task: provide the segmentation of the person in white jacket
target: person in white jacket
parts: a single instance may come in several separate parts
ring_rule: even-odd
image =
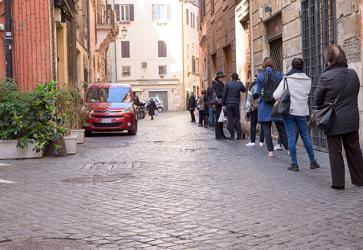
[[[307,118],[309,115],[308,99],[311,88],[312,80],[303,72],[304,62],[301,58],[294,58],[292,62],[292,67],[291,71],[287,73],[286,78],[291,100],[290,111],[289,115],[284,115],[284,122],[288,138],[288,146],[291,158],[291,163],[287,170],[294,171],[298,171],[299,169],[296,150],[296,129],[297,129],[301,137],[310,160],[310,168],[315,169],[320,167],[316,160],[308,127]],[[284,92],[284,80],[283,78],[273,95],[275,100],[279,100]]]

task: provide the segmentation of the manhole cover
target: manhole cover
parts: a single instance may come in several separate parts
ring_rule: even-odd
[[[96,248],[95,247],[90,245],[83,242],[72,240],[68,240],[62,239],[58,240],[49,239],[51,240],[38,240],[26,239],[28,240],[23,240],[9,241],[2,243],[0,243],[0,250],[51,250],[49,249],[56,250],[95,250]]]
[[[63,179],[62,182],[74,184],[86,184],[93,183],[91,184],[101,183],[114,182],[123,179],[132,177],[132,175],[130,174],[128,174],[124,174],[107,175],[107,176],[102,175],[84,176],[69,178]]]
[[[84,169],[95,170],[106,170],[125,169],[130,169],[139,167],[143,164],[141,162],[135,161],[130,162],[124,161],[110,161],[108,162],[96,162],[87,164],[83,166]]]

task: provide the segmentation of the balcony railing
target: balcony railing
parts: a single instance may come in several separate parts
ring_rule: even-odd
[[[97,15],[97,24],[100,25],[105,25],[114,26],[115,24],[115,15],[112,9],[110,8],[106,5],[100,5],[98,6]]]

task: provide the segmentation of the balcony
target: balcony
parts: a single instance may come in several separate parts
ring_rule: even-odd
[[[77,12],[75,2],[75,0],[54,0],[54,5],[55,7],[60,9],[61,11],[61,13],[62,21],[69,20],[69,21],[73,19],[76,16]]]

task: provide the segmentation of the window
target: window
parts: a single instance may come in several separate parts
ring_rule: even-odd
[[[211,10],[211,16],[213,16],[215,11],[215,9],[214,0],[210,0],[210,2],[211,8],[210,6]]]
[[[114,10],[116,15],[116,20],[119,22],[127,22],[134,21],[134,5],[132,4],[115,4]]]
[[[131,74],[131,67],[129,66],[122,66],[122,76],[125,77],[129,77]]]
[[[192,73],[196,73],[196,63],[195,56],[192,56]]]
[[[142,69],[146,69],[147,67],[147,62],[141,62],[141,67]]]
[[[129,89],[124,87],[110,87],[106,88],[102,87],[93,87],[88,90],[87,94],[87,98],[88,102],[93,103],[100,103],[108,102],[106,103],[120,102],[127,103],[131,102],[131,99],[129,93]]]
[[[169,4],[153,4],[152,7],[153,21],[170,21],[171,19],[171,5]]]
[[[158,57],[167,57],[167,50],[165,41],[158,41]]]
[[[196,73],[199,73],[199,60],[200,59],[196,58]]]
[[[193,12],[190,12],[190,22],[193,29],[194,27],[193,18],[194,20],[193,16],[194,16]]]
[[[130,56],[130,42],[128,41],[121,41],[121,57],[124,58],[129,58]]]
[[[186,24],[189,25],[189,11],[190,10],[186,9]]]
[[[159,75],[166,75],[167,73],[167,66],[165,65],[159,65]]]

